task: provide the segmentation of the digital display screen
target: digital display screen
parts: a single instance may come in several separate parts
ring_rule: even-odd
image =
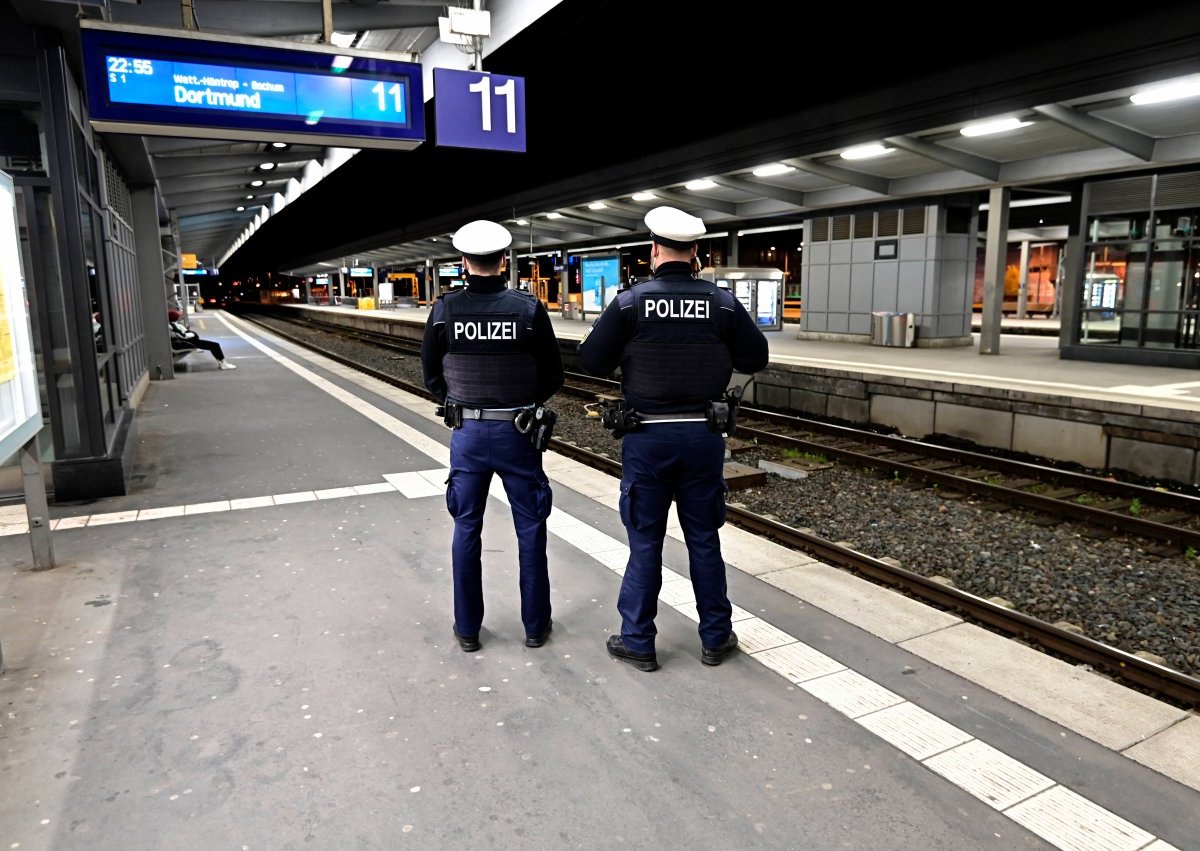
[[[105,59],[108,70],[108,98],[114,102],[201,109],[235,110],[258,114],[303,117],[308,125],[330,118],[407,123],[407,81],[390,81],[293,73],[231,66],[209,65],[107,55]]]
[[[581,263],[582,275],[582,307],[585,311],[600,312],[615,298],[620,286],[620,258],[616,255],[610,256],[584,256]]]
[[[90,118],[97,129],[155,135],[307,142],[364,147],[411,149],[424,142],[422,78],[420,65],[320,46],[285,47],[259,40],[190,35],[139,28],[110,29],[95,22],[83,21],[81,32]]]

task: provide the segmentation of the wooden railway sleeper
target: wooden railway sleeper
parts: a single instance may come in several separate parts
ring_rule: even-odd
[[[1067,500],[1085,493],[1083,490],[1072,488],[1059,489],[1047,491],[1041,495],[1052,499]]]

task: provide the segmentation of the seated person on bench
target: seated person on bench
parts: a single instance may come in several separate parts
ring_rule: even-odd
[[[172,350],[181,351],[200,349],[210,352],[217,361],[218,369],[235,369],[236,365],[226,361],[222,348],[219,343],[202,339],[196,332],[190,329],[180,321],[182,313],[171,308],[168,312]]]

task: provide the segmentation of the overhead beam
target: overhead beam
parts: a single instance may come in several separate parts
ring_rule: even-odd
[[[1127,153],[1146,161],[1154,160],[1155,142],[1154,138],[1114,123],[1060,104],[1048,104],[1033,107],[1033,111],[1060,124]]]
[[[244,201],[240,203],[221,199],[181,206],[173,208],[174,212],[183,219],[206,213],[227,212],[231,215],[237,214],[235,207],[240,205],[247,206],[248,210],[252,205],[246,205]]]
[[[209,155],[157,156],[154,160],[154,170],[160,180],[178,177],[189,177],[210,174],[224,174],[236,169],[254,169],[265,160],[265,154],[241,155]]]
[[[887,137],[884,141],[894,147],[936,162],[994,181],[998,180],[1001,170],[1001,162],[927,142],[910,136]]]
[[[750,181],[734,177],[720,176],[712,176],[711,179],[720,186],[780,201],[802,209],[806,207],[804,192],[801,192],[756,181]]]
[[[710,197],[702,197],[698,195],[685,195],[665,190],[654,189],[653,191],[657,199],[662,200],[686,210],[706,209],[737,216],[737,204]]]
[[[873,192],[880,195],[889,195],[889,181],[884,178],[847,168],[803,158],[790,158],[782,161],[786,164],[791,165],[802,171]]]
[[[628,202],[604,199],[609,209],[618,212],[627,214],[641,224],[648,209],[649,204],[654,202]],[[647,207],[636,206],[640,204],[647,204]]]
[[[289,36],[319,34],[323,28],[321,4],[299,0],[288,2],[281,0],[206,0],[200,8],[200,23],[206,32],[226,33],[253,36]],[[343,32],[438,27],[438,20],[446,3],[437,5],[406,0],[405,5],[352,3],[337,3],[332,10],[332,29]],[[179,4],[168,3],[110,3],[109,9],[113,22],[179,29]]]
[[[625,230],[633,230],[638,228],[641,223],[639,219],[606,214],[603,210],[599,211],[588,210],[580,211],[574,208],[562,208],[557,210],[566,216],[595,224],[619,228]]]

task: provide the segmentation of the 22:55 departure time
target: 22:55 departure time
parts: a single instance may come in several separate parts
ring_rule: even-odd
[[[149,59],[142,59],[117,56],[107,56],[107,66],[110,82],[117,82],[117,75],[126,75],[130,74],[150,76],[154,74],[153,61]]]

